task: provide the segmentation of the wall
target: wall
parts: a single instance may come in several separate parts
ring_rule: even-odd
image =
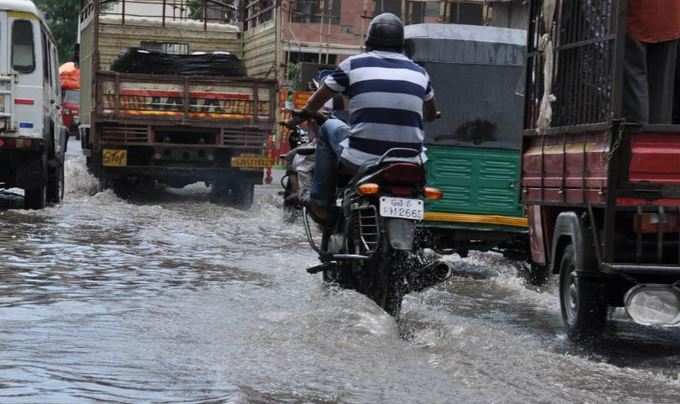
[[[268,78],[276,78],[277,70],[277,52],[280,47],[277,46],[277,27],[276,18],[263,24],[259,25],[243,33],[243,57],[249,77]]]

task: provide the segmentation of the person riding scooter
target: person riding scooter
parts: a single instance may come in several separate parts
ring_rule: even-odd
[[[305,120],[315,118],[322,123],[325,119],[319,117],[319,110],[338,93],[349,97],[350,126],[337,119],[327,119],[321,127],[320,138],[316,149],[314,175],[310,198],[304,202],[313,218],[320,222],[325,222],[330,202],[334,197],[339,166],[345,173],[355,172],[366,163],[377,160],[388,150],[396,148],[418,150],[424,155],[423,120],[431,121],[437,118],[437,110],[429,75],[425,70],[403,54],[404,44],[404,26],[395,14],[386,13],[376,16],[370,23],[366,43],[366,52],[349,58],[340,63],[335,71],[325,78],[323,85],[311,97],[304,108],[287,125],[293,127]]]

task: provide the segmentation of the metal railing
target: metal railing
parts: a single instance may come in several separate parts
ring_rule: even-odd
[[[149,19],[158,20],[163,28],[171,22],[195,22],[203,24],[203,29],[207,31],[210,23],[227,24],[239,24],[239,10],[232,0],[91,0],[84,3],[81,12],[81,21],[85,21],[96,8],[99,17],[118,17],[122,25],[126,25],[135,19]]]
[[[619,46],[626,29],[621,10],[625,8],[625,0],[556,0],[555,17],[548,27],[544,22],[546,0],[532,0],[530,6],[529,46],[528,53],[525,128],[534,130],[540,114],[545,87],[546,59],[544,45],[548,34],[552,39],[554,50],[554,66],[548,73],[552,80],[552,93],[555,98],[552,104],[552,127],[559,127],[605,123],[620,114],[619,104],[621,80],[619,72],[623,69],[623,55]]]

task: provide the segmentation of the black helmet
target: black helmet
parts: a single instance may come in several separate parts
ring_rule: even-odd
[[[391,13],[383,13],[373,18],[369,26],[368,32],[368,36],[365,43],[366,47],[370,50],[385,50],[402,51],[404,44],[404,27],[399,17]]]

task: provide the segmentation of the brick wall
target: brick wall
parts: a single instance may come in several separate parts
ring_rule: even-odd
[[[340,45],[359,46],[363,41],[363,35],[368,25],[369,20],[362,17],[364,15],[371,16],[373,12],[373,0],[332,0],[335,1],[341,1],[341,15],[339,24],[330,24],[330,32],[328,22],[322,25],[318,23],[296,23],[291,21],[290,12],[292,4],[290,0],[284,0],[282,5],[283,15],[283,20],[282,39],[285,41],[292,41],[318,45],[319,43]]]

